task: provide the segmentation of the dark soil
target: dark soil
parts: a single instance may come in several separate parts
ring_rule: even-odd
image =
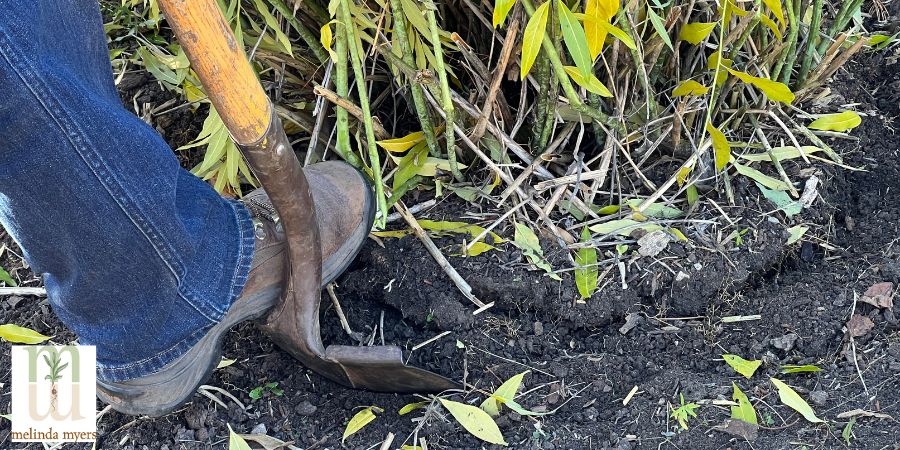
[[[412,353],[410,361],[489,392],[512,375],[529,369],[518,403],[533,410],[554,411],[544,417],[528,418],[506,411],[497,421],[511,448],[568,449],[640,448],[723,449],[845,448],[841,432],[848,421],[837,414],[857,408],[900,417],[900,333],[894,312],[859,303],[855,311],[874,320],[875,329],[856,340],[857,371],[844,329],[857,294],[878,281],[900,282],[900,247],[895,245],[900,216],[900,163],[893,126],[899,113],[900,64],[884,55],[860,57],[836,83],[840,97],[830,107],[855,102],[869,115],[853,134],[860,140],[833,142],[849,165],[868,169],[857,173],[832,166],[786,167],[796,181],[814,173],[823,181],[822,201],[790,222],[776,214],[774,221],[759,218],[758,190],[737,184],[737,204],[726,212],[751,230],[740,247],[715,235],[716,230],[685,230],[693,245],[673,245],[658,258],[626,259],[625,290],[617,269],[606,274],[604,288],[587,302],[579,302],[569,272],[559,283],[531,270],[513,245],[472,258],[449,258],[481,300],[496,304],[478,317],[415,237],[385,239],[383,248],[371,240],[336,290],[353,330],[409,349],[445,331],[451,332]],[[99,421],[100,449],[221,449],[227,446],[227,423],[240,432],[261,431],[302,448],[339,448],[344,427],[359,406],[377,405],[386,411],[346,443],[349,449],[377,448],[389,432],[396,434],[395,449],[415,430],[423,410],[399,417],[397,410],[417,397],[346,390],[301,367],[248,324],[240,326],[226,342],[225,355],[237,362],[216,372],[208,384],[227,390],[248,407],[245,411],[221,394],[227,409],[200,395],[179,411],[163,418],[132,418],[110,411]],[[55,343],[75,340],[56,319],[43,299],[0,298],[0,323],[14,323],[56,336]],[[729,408],[712,402],[731,399],[733,381],[749,396],[759,414],[762,428],[751,443],[719,430],[729,416]],[[418,432],[432,449],[494,448],[475,440],[438,409]],[[860,417],[853,428],[852,448],[900,448],[894,420]],[[829,424],[813,425],[780,403],[768,376],[790,383]],[[182,110],[162,128],[173,147],[184,143],[197,132],[197,118],[188,110]],[[40,285],[5,234],[0,236],[11,247],[0,260],[23,285]],[[721,359],[723,352],[765,361],[751,381],[737,375]],[[328,301],[323,304],[322,332],[327,343],[350,343]],[[686,402],[702,403],[687,432],[669,416],[681,393]],[[437,220],[457,220],[468,207],[449,199],[421,216]],[[803,243],[785,249],[785,228],[800,222],[812,226]],[[783,364],[815,364],[825,370],[815,374],[780,375]],[[0,413],[9,410],[9,370],[0,369]],[[136,83],[125,96],[128,105],[138,89],[156,92],[146,102],[163,102],[167,97],[151,84]],[[276,381],[283,394],[250,399],[249,390]],[[759,314],[762,319],[724,324],[721,317]],[[436,241],[451,255],[461,239],[446,238]],[[9,442],[8,431],[0,428],[0,448],[23,448]],[[475,392],[453,399],[479,404],[485,395]],[[551,262],[564,260],[549,241],[544,244]],[[635,386],[638,391],[624,407],[623,400]],[[8,367],[9,354],[2,352],[0,367]],[[487,223],[499,213],[486,210]],[[622,328],[630,314],[632,328]]]

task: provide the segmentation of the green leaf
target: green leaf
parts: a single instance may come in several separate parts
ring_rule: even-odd
[[[862,119],[856,112],[847,110],[840,113],[830,114],[820,116],[806,127],[817,130],[843,132],[851,130],[861,124]]]
[[[495,0],[493,15],[493,28],[502,27],[510,11],[515,4],[516,0]]]
[[[756,169],[735,162],[733,165],[737,171],[740,174],[748,177],[770,189],[784,191],[791,189],[788,184],[782,180],[766,175]]]
[[[789,235],[787,240],[786,245],[791,245],[799,241],[803,236],[809,229],[809,226],[797,225],[788,229]]]
[[[507,446],[507,444],[499,428],[492,418],[485,412],[477,407],[441,398],[440,402],[451,414],[458,423],[465,429],[474,436],[486,442],[494,444]]]
[[[0,282],[2,282],[11,287],[16,287],[17,285],[16,281],[14,280],[8,272],[1,267],[0,268]]]
[[[673,90],[672,95],[676,97],[692,95],[690,96],[700,96],[706,94],[709,90],[709,88],[693,80],[685,80],[680,84]]]
[[[731,158],[731,147],[725,135],[716,127],[711,122],[707,122],[705,127],[707,132],[710,134],[714,151],[715,167],[717,171],[721,171],[727,165]]]
[[[756,360],[746,360],[739,356],[730,354],[723,354],[722,356],[726,363],[730,366],[737,372],[745,377],[745,378],[750,379],[763,362]]]
[[[9,414],[0,414],[0,418],[7,419],[5,420],[12,421],[12,416]]]
[[[777,387],[780,399],[782,403],[798,412],[808,421],[814,423],[824,423],[825,421],[817,417],[811,407],[799,394],[786,384],[779,380],[774,378],[770,378],[770,381]]]
[[[607,22],[601,22],[601,26],[610,34],[611,34],[618,39],[631,50],[636,50],[637,47],[634,41],[626,32],[619,28]]]
[[[660,203],[653,203],[646,207],[642,213],[643,215],[659,219],[675,219],[684,216],[684,212],[676,208],[667,206]],[[626,201],[626,203],[630,208],[636,212],[644,201],[640,199],[631,199]]]
[[[423,131],[418,131],[399,138],[377,141],[375,142],[386,151],[397,153],[403,152],[424,141],[425,137]]]
[[[679,35],[679,40],[683,40],[695,45],[696,45],[708,37],[716,26],[716,22],[711,22],[705,23],[699,22],[701,23],[690,23],[683,25]]]
[[[524,378],[524,376],[531,371],[526,371],[513,376],[507,380],[489,397],[482,403],[481,408],[492,417],[498,417],[500,404],[514,401],[515,396]]]
[[[550,1],[548,0],[539,6],[529,20],[526,26],[523,34],[523,38],[521,66],[521,79],[524,80],[530,71],[536,59],[545,35]]]
[[[739,404],[736,406],[731,406],[731,418],[743,421],[755,425],[759,424],[758,423],[756,412],[746,395],[737,386],[733,381],[733,394],[732,399]]]
[[[375,412],[380,413],[384,410],[375,406],[370,406],[363,409],[353,416],[347,425],[343,433],[342,440],[342,444],[350,436],[354,434],[377,418],[376,417]]]
[[[248,395],[252,399],[256,400],[261,399],[264,387],[263,389],[262,385],[251,390]]]
[[[579,70],[583,78],[588,78],[592,73],[592,59],[590,53],[585,32],[581,24],[575,16],[562,0],[557,0],[558,3],[560,24],[562,31],[564,42],[569,53]]]
[[[286,54],[292,55],[292,47],[289,39],[281,28],[281,24],[279,22],[268,8],[266,4],[261,0],[254,0],[257,11],[263,18],[268,28],[275,33],[276,39]]]
[[[584,77],[577,67],[570,66],[565,66],[564,69],[569,76],[580,86],[584,88],[588,91],[604,97],[612,97],[613,95],[608,89],[593,73],[589,73],[587,78]]]
[[[764,197],[774,204],[778,209],[782,211],[790,218],[802,212],[803,205],[799,202],[792,199],[786,192],[777,190],[770,190],[760,183],[757,182],[757,185]]]
[[[753,76],[744,72],[734,70],[729,68],[728,71],[733,75],[737,77],[745,83],[751,84],[759,89],[771,100],[781,102],[787,104],[791,104],[795,98],[795,94],[791,91],[789,87],[783,83],[774,81],[764,78]]]
[[[231,428],[230,424],[227,425],[229,432],[229,441],[228,450],[251,450],[251,448],[247,442]]]
[[[852,429],[856,422],[856,417],[851,417],[849,421],[845,426],[842,431],[842,437],[845,441],[848,448],[851,444],[852,436]]]
[[[589,227],[591,231],[603,235],[614,233],[624,236],[630,236],[635,230],[639,229],[650,232],[664,229],[660,225],[653,223],[640,222],[633,219],[624,218],[593,225]]]
[[[647,9],[648,17],[657,34],[661,37],[663,41],[670,50],[674,51],[673,46],[662,19],[655,11],[653,8],[648,6]]]
[[[396,161],[398,169],[394,176],[392,186],[395,191],[399,189],[409,180],[421,172],[428,157],[428,146],[423,142],[414,147],[411,151]]]
[[[824,370],[814,365],[784,365],[781,369],[781,374],[804,373],[809,373],[820,372]]]
[[[46,341],[51,338],[33,330],[13,324],[5,324],[0,326],[0,338],[12,343],[33,344],[38,344]]]
[[[399,415],[405,415],[411,412],[424,407],[431,402],[426,401],[417,402],[408,404],[402,407],[398,412]]]
[[[578,249],[575,259],[576,266],[575,273],[576,286],[582,298],[589,298],[596,291],[598,282],[599,268],[597,264],[598,257],[596,248],[592,247],[588,247]],[[586,226],[582,231],[581,242],[588,242],[591,238],[591,233]]]
[[[796,159],[801,157],[801,153],[797,147],[793,146],[784,146],[782,147],[775,147],[771,149],[771,152],[779,162],[792,159]],[[768,162],[772,161],[769,152],[762,152],[764,153],[746,154],[740,155],[740,158],[748,161],[757,162],[763,161]],[[803,153],[807,155],[823,151],[821,148],[813,146],[802,146]]]

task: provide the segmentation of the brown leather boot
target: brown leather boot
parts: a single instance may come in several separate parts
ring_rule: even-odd
[[[189,351],[157,372],[140,378],[119,382],[98,381],[98,397],[119,412],[132,415],[161,416],[173,411],[191,398],[201,384],[207,380],[221,359],[223,340],[228,330],[239,323],[263,317],[278,301],[284,285],[286,264],[285,239],[274,210],[261,188],[245,197],[245,201],[255,218],[256,236],[254,255],[247,281],[241,295],[229,309],[221,322],[217,324]],[[338,276],[347,268],[361,248],[374,220],[374,203],[369,185],[363,176],[353,167],[341,162],[324,162],[307,167],[303,171],[308,179],[318,218],[323,260],[323,286]]]

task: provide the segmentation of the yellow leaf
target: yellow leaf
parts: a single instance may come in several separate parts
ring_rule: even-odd
[[[722,58],[718,50],[711,54],[708,60],[707,68],[711,70],[716,69],[718,65],[720,65],[727,68],[731,68],[733,61],[727,58]],[[721,59],[721,63],[719,60]]]
[[[620,0],[599,0],[599,4],[600,8],[604,15],[602,16],[606,21],[610,21],[612,17],[616,15],[620,7]]]
[[[370,406],[363,409],[352,417],[346,427],[342,437],[342,444],[346,439],[346,438],[357,432],[371,422],[376,418],[375,412],[381,413],[384,410],[375,406]]]
[[[736,406],[731,406],[731,418],[734,419],[741,420],[750,424],[757,425],[758,423],[756,412],[746,395],[739,388],[733,381],[733,394],[732,399],[739,404]]]
[[[760,19],[773,33],[778,40],[782,40],[783,36],[781,31],[778,27],[776,23],[766,15],[760,15]]]
[[[779,397],[782,403],[790,407],[799,413],[810,422],[815,423],[824,423],[825,421],[817,417],[809,404],[799,396],[799,394],[786,384],[779,380],[771,377],[770,380],[777,388],[779,393]]]
[[[336,53],[332,48],[333,40],[333,34],[331,28],[331,24],[336,21],[331,21],[322,26],[320,30],[320,43],[322,44],[323,48],[327,50],[331,57],[334,62],[338,57]]]
[[[800,150],[796,147],[792,146],[785,146],[781,147],[775,147],[771,149],[771,153],[775,156],[778,161],[781,161],[800,158],[801,156]],[[763,161],[768,162],[772,161],[771,156],[768,151],[764,153],[744,154],[740,155],[740,158],[750,161],[758,162]],[[803,146],[802,149],[804,154],[809,155],[822,151],[824,151],[821,148],[813,146]]]
[[[726,0],[725,6],[723,12],[723,8],[719,7],[718,10],[722,15],[722,19],[723,23],[726,29],[729,25],[733,14],[741,17],[746,16],[749,12],[742,9],[735,4],[733,0]]]
[[[217,369],[221,369],[230,366],[236,362],[236,361],[237,360],[231,359],[222,358],[218,365],[217,364]]]
[[[693,166],[686,166],[681,168],[680,168],[676,176],[676,180],[679,186],[682,186],[687,180],[693,170]]]
[[[724,354],[722,356],[726,363],[730,366],[737,372],[749,380],[760,366],[761,366],[762,362],[758,360],[746,360],[738,355]]]
[[[829,131],[844,132],[856,127],[861,124],[862,119],[856,112],[847,110],[840,113],[830,114],[821,116],[807,126],[808,128],[818,130]]]
[[[0,325],[0,338],[13,343],[32,344],[38,344],[47,341],[50,337],[41,334],[31,329],[12,324],[6,324],[4,325]]]
[[[494,420],[485,412],[477,407],[441,398],[440,402],[451,414],[458,423],[470,433],[483,441],[504,446],[508,445]]]
[[[524,31],[521,64],[521,79],[525,79],[534,63],[541,47],[544,38],[548,18],[548,14],[550,2],[548,0],[538,7],[528,22]]]
[[[587,79],[583,77],[580,71],[577,67],[569,66],[565,66],[564,69],[569,76],[580,86],[584,88],[588,91],[604,97],[612,97],[611,93],[593,73],[589,74]]]
[[[406,229],[402,230],[380,231],[373,231],[370,233],[378,237],[385,238],[401,238],[406,236],[412,233],[412,229]]]
[[[786,22],[785,17],[780,0],[763,0],[763,2],[773,13],[780,24],[783,30],[786,26]],[[765,17],[762,14],[761,17]]]
[[[700,96],[706,94],[710,89],[697,82],[693,80],[686,80],[673,90],[673,96],[677,97],[690,95],[695,96]]]
[[[434,232],[440,232],[460,234],[467,234],[473,239],[484,232],[485,228],[475,225],[463,222],[445,221],[434,221],[426,219],[422,219],[418,221],[423,229]],[[493,232],[488,233],[496,244],[506,242],[503,238]]]
[[[584,27],[590,53],[591,59],[595,60],[601,53],[608,33],[602,25],[603,21],[609,21],[607,17],[600,0],[587,0],[585,4],[585,10]]]
[[[403,152],[411,148],[417,144],[424,141],[424,133],[421,131],[417,131],[409,134],[403,137],[379,141],[375,141],[379,146],[388,151],[396,153]]]
[[[731,146],[723,133],[710,122],[707,122],[705,127],[707,132],[710,134],[715,156],[715,166],[717,171],[721,171],[727,164],[730,160],[731,156]]]
[[[496,0],[493,13],[493,28],[502,27],[506,19],[509,12],[515,4],[516,0]]]
[[[513,376],[507,380],[489,397],[482,403],[481,408],[483,410],[493,417],[499,417],[499,405],[505,401],[513,401],[524,377],[530,371],[526,371]]]
[[[749,166],[746,166],[735,162],[734,166],[738,173],[748,177],[756,181],[767,188],[780,191],[786,191],[790,189],[790,187],[785,181],[771,177]]]
[[[229,443],[228,450],[251,450],[249,445],[241,436],[234,432],[229,423],[227,426],[229,431]]]
[[[690,23],[683,25],[679,35],[679,39],[683,40],[695,45],[706,39],[716,26],[716,22],[704,23],[700,22],[698,23]]]
[[[789,104],[795,99],[795,95],[788,86],[783,83],[774,81],[764,78],[756,77],[744,72],[728,69],[729,72],[740,79],[745,83],[753,85],[762,91],[771,100]]]
[[[466,253],[466,256],[477,256],[488,251],[497,249],[495,247],[490,245],[483,242],[474,242],[471,246]]]
[[[619,28],[607,22],[601,22],[601,26],[610,34],[611,34],[621,41],[624,45],[633,50],[638,49],[634,41],[626,32]]]
[[[405,405],[398,412],[399,415],[404,415],[421,408],[429,404],[429,401],[420,401],[422,402],[417,402]]]

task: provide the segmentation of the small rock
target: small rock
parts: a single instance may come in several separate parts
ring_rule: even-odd
[[[317,407],[308,401],[303,401],[295,407],[295,412],[300,415],[305,416],[310,416],[317,411]]]
[[[542,444],[541,448],[544,450],[553,450],[555,449],[555,445],[548,441],[546,441]]]
[[[192,441],[196,440],[195,431],[191,429],[180,428],[176,433],[175,440],[178,441]]]
[[[544,331],[544,327],[541,321],[535,321],[533,325],[533,328],[535,336],[539,336],[543,335]]]
[[[810,392],[809,397],[812,402],[816,405],[820,406],[824,406],[827,402],[828,396],[827,392],[823,391],[817,391],[819,390]]]
[[[267,434],[268,431],[266,425],[263,423],[261,423],[257,425],[251,430],[251,434]]]
[[[887,308],[889,309],[893,307],[893,290],[894,286],[892,282],[881,282],[870,286],[859,300],[859,301],[870,304],[879,308]]]
[[[874,323],[870,318],[855,313],[848,321],[846,325],[847,331],[851,337],[860,337],[866,335],[874,328]]]
[[[11,308],[16,308],[18,304],[22,302],[25,298],[18,296],[12,296],[7,299],[7,302]]]
[[[208,441],[210,435],[209,430],[205,428],[200,428],[202,429],[197,430],[195,434],[196,440],[203,442],[204,442]]]
[[[642,316],[638,313],[629,313],[625,319],[625,323],[620,327],[618,331],[623,335],[627,334],[630,331],[642,322]]]
[[[796,342],[798,338],[798,335],[794,333],[790,333],[785,335],[771,340],[771,344],[776,348],[780,349],[786,352],[788,352],[793,349]]]
[[[639,247],[638,252],[641,256],[655,257],[664,250],[672,239],[668,233],[662,230],[658,230],[649,233],[640,238],[638,242]]]

